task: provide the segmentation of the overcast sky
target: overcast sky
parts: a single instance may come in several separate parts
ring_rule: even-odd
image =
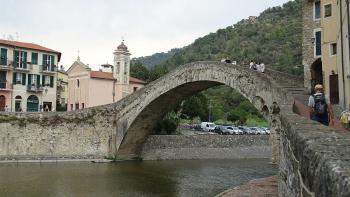
[[[18,32],[19,41],[36,43],[62,52],[61,64],[67,68],[76,60],[78,48],[82,62],[90,64],[93,69],[98,69],[99,65],[107,62],[112,63],[114,50],[120,43],[123,37],[133,57],[146,56],[158,52],[166,52],[172,48],[185,46],[191,43],[197,38],[203,36],[220,28],[224,28],[252,15],[257,15],[267,8],[283,4],[289,0],[122,0],[23,0],[0,0],[1,9],[0,26],[0,37],[11,34],[15,39]]]

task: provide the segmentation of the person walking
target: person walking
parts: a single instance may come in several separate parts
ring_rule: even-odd
[[[323,87],[320,83],[315,86],[315,94],[311,95],[309,98],[308,106],[311,108],[310,112],[311,110],[310,116],[312,120],[317,121],[324,125],[329,126],[329,124],[333,125],[333,120],[334,116],[333,112],[328,96],[326,96],[323,92]]]
[[[250,69],[253,69],[253,67],[255,63],[254,64],[253,60],[251,60],[249,66]]]

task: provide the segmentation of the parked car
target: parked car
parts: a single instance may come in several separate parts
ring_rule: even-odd
[[[223,130],[225,129],[225,126],[220,125],[216,125],[214,131],[215,133],[219,134],[223,134]]]
[[[261,129],[265,129],[264,130],[267,135],[270,135],[270,129],[268,128],[264,127]]]
[[[250,133],[254,135],[256,135],[260,134],[257,128],[255,127],[250,127],[252,128],[248,128],[250,129]]]
[[[226,126],[223,131],[223,134],[226,135],[231,135],[235,134],[235,132],[233,128],[234,127],[228,126]]]
[[[203,122],[202,121],[201,126],[202,131],[210,132],[214,131],[215,127],[215,124],[210,122]]]
[[[249,132],[248,128],[243,126],[239,126],[238,129],[240,129],[243,133],[244,134],[249,134]]]
[[[237,127],[233,127],[234,133],[237,135],[242,135],[243,133],[244,132]]]

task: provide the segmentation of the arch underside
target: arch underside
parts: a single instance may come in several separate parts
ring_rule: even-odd
[[[164,117],[166,113],[173,109],[182,101],[186,98],[209,88],[221,85],[225,85],[219,82],[209,81],[199,81],[197,82],[193,82],[182,85],[175,88],[158,97],[158,98],[149,104],[137,117],[133,122],[129,128],[117,153],[118,158],[137,158],[141,150],[143,143],[147,137],[150,133],[155,127],[158,122]]]

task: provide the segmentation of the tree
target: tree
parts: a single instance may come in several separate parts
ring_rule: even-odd
[[[146,67],[141,64],[142,63],[138,61],[136,62],[132,64],[131,63],[130,70],[130,75],[136,78],[140,79],[144,81],[148,81],[150,77],[150,72]]]

